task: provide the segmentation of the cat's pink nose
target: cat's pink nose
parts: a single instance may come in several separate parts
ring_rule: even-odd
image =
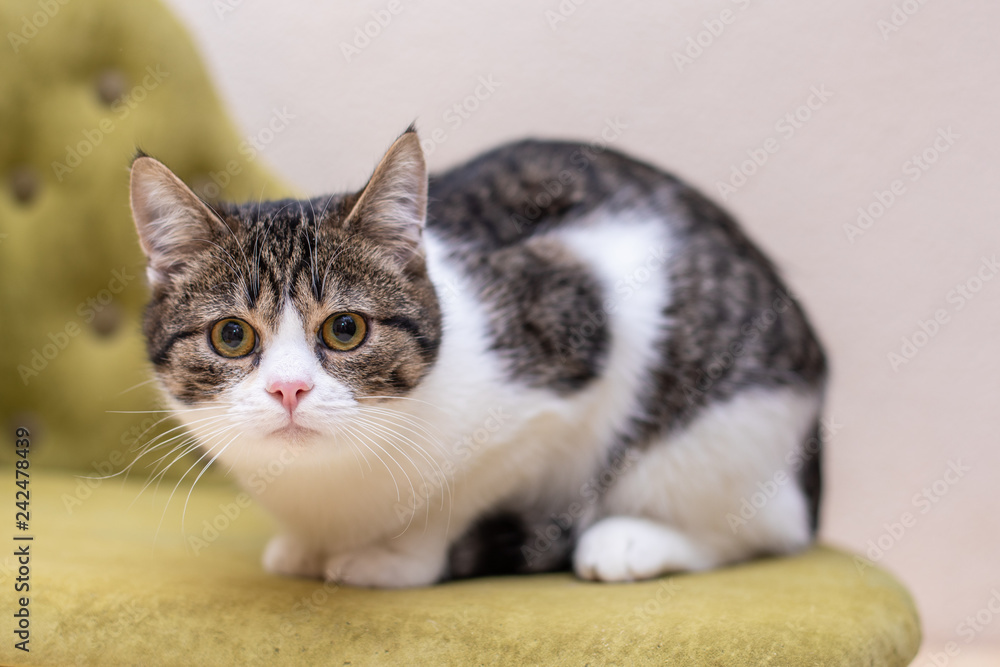
[[[285,408],[289,413],[293,412],[302,396],[312,389],[312,384],[302,380],[294,380],[292,381],[277,381],[273,382],[267,387],[267,391],[271,393],[275,398],[280,400]]]

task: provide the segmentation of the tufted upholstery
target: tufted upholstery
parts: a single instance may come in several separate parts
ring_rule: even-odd
[[[125,391],[148,378],[138,329],[140,312],[146,296],[141,257],[128,208],[128,166],[137,145],[164,161],[205,194],[239,199],[281,192],[256,159],[248,162],[236,133],[226,117],[190,43],[175,19],[156,3],[103,0],[4,0],[0,5],[0,127],[0,422],[7,433],[11,425],[30,425],[35,435],[37,464],[85,468],[123,457],[149,417],[107,412],[149,409],[155,400],[151,385]],[[232,160],[240,173],[230,179],[219,175]],[[1,447],[0,461],[10,462],[10,447]]]
[[[244,199],[288,193],[255,160],[248,160],[181,28],[159,5],[149,0],[4,0],[0,8],[0,117],[0,421],[8,435],[16,425],[32,430],[32,653],[16,652],[11,641],[14,561],[6,547],[0,560],[0,664],[70,665],[167,664],[500,664],[855,665],[906,665],[917,651],[921,631],[909,594],[886,573],[831,549],[818,549],[794,559],[762,561],[708,574],[681,576],[633,585],[591,585],[563,575],[470,581],[418,590],[395,592],[335,589],[318,582],[268,577],[257,565],[271,527],[226,481],[205,479],[187,501],[187,526],[182,531],[178,497],[168,506],[163,495],[140,494],[144,471],[131,481],[80,478],[81,470],[106,476],[132,459],[129,448],[151,417],[107,411],[148,410],[155,401],[137,328],[145,294],[141,259],[127,207],[127,168],[136,144],[162,159],[205,196]],[[0,442],[1,477],[11,480],[12,443]]]

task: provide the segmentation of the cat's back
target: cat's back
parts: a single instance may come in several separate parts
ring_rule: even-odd
[[[632,209],[641,204],[662,205],[674,199],[679,183],[675,178],[649,165],[604,147],[570,142],[532,140],[528,139],[496,148],[430,179],[428,226],[443,235],[488,249],[500,248],[570,224],[599,209],[612,213]]]
[[[770,262],[723,209],[682,180],[654,166],[600,144],[528,139],[500,146],[429,179],[428,227],[438,234],[469,249],[488,254],[538,237],[555,235],[575,226],[596,226],[609,220],[633,221],[639,218],[655,218],[669,233],[675,248],[684,247],[688,256],[726,258],[731,265],[756,274],[759,280],[776,285],[780,282]]]
[[[494,149],[429,180],[428,229],[451,249],[451,257],[479,287],[479,297],[494,314],[498,350],[510,345],[515,373],[533,384],[567,391],[587,385],[608,363],[613,324],[627,320],[630,332],[647,323],[648,334],[633,341],[635,349],[658,348],[658,386],[648,410],[669,412],[649,420],[658,424],[752,385],[821,384],[827,369],[822,349],[806,317],[769,260],[722,208],[681,180],[653,166],[605,147],[567,142],[523,140]],[[740,351],[718,377],[703,382],[704,370],[734,347]],[[524,331],[515,344],[503,336],[505,322],[524,322]],[[685,387],[706,387],[705,391],[685,392]]]

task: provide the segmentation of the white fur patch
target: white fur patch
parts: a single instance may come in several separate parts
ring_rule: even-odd
[[[638,516],[656,521],[683,534],[703,556],[702,568],[737,561],[762,553],[785,553],[801,549],[811,540],[805,498],[797,483],[796,456],[817,418],[820,399],[817,393],[806,394],[790,389],[751,389],[722,404],[708,406],[692,423],[679,432],[650,444],[644,453],[611,486],[602,505],[603,516]],[[755,494],[764,499],[752,519],[740,521],[743,500],[756,499]]]
[[[574,570],[583,579],[614,582],[643,580],[669,572],[707,569],[716,564],[715,560],[684,534],[661,523],[647,519],[623,516],[616,516],[601,520],[582,535],[574,555]]]

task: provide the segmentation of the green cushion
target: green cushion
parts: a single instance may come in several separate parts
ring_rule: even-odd
[[[147,297],[143,264],[128,206],[128,167],[137,145],[160,158],[204,194],[242,199],[286,193],[251,155],[228,120],[187,35],[174,18],[157,2],[4,0],[0,5],[0,35],[6,36],[0,52],[0,402],[0,426],[33,425],[39,463],[81,467],[108,459],[116,450],[123,457],[149,415],[108,414],[112,411],[150,409],[156,400],[151,384],[121,393],[149,377],[139,330],[140,311]],[[0,447],[0,462],[10,462],[11,448]]]
[[[240,507],[238,491],[220,482],[199,483],[188,503],[184,534],[179,524],[190,482],[185,480],[167,507],[172,484],[140,494],[140,482],[96,481],[43,472],[32,483],[35,523],[32,568],[32,662],[36,664],[293,664],[599,664],[903,666],[915,656],[921,638],[913,601],[901,585],[879,568],[857,566],[853,557],[829,548],[818,548],[795,558],[762,560],[706,574],[683,575],[637,584],[584,583],[567,574],[471,580],[414,590],[391,591],[339,588],[316,581],[277,577],[263,573],[258,560],[272,528],[256,506]],[[0,664],[25,664],[25,657],[16,655],[8,638],[0,644]],[[0,587],[10,601],[10,571],[4,569]]]

